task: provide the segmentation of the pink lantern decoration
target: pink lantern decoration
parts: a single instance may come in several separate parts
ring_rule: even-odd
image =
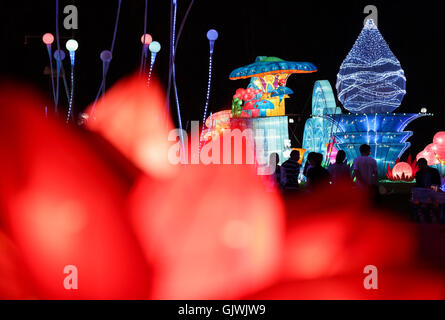
[[[42,38],[43,42],[47,45],[51,45],[54,41],[54,36],[50,33],[45,33]]]
[[[151,42],[152,44],[152,36],[149,34],[144,34],[143,36],[142,34],[141,40],[142,44],[146,45],[147,47]]]
[[[433,149],[435,153],[439,160],[444,161],[445,161],[445,131],[437,132],[433,139]]]
[[[396,178],[402,179],[403,178],[411,178],[413,174],[413,172],[410,164],[409,164],[405,162],[399,162],[393,167],[392,171],[392,175]]]
[[[333,142],[331,142],[326,145],[327,147],[327,153],[329,156],[329,161],[332,165],[333,164],[336,162],[336,158],[338,151],[335,147],[334,145],[336,142],[335,138],[333,136]]]
[[[428,151],[426,149],[417,154],[416,159],[417,162],[420,158],[423,158],[427,160],[428,165],[434,165],[438,163],[438,161],[436,157],[434,152],[432,150]]]

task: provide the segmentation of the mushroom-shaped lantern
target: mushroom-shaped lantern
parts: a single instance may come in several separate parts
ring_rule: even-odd
[[[286,85],[286,82],[289,76],[294,73],[309,73],[316,72],[317,68],[311,62],[289,62],[276,57],[269,57],[261,56],[256,58],[255,63],[242,67],[238,68],[231,72],[229,78],[232,80],[251,78],[251,81],[248,87],[255,89],[261,89],[263,93],[262,100],[267,100],[275,106],[267,111],[267,115],[285,115],[285,110],[284,99],[280,98],[280,95],[270,97],[271,93],[278,88]]]

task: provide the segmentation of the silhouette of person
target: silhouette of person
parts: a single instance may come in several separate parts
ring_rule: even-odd
[[[419,167],[419,171],[417,172],[415,176],[416,182],[416,187],[425,188],[431,188],[431,186],[441,186],[441,179],[440,174],[438,170],[429,166],[428,167],[427,160],[424,158],[420,158],[417,162],[417,166]]]
[[[346,155],[345,151],[341,150],[337,153],[336,157],[336,161],[335,163],[330,165],[328,169],[329,175],[330,173],[332,183],[335,184],[339,182],[351,182],[351,175],[350,166],[344,162],[346,157]]]
[[[329,171],[322,167],[323,157],[322,153],[313,153],[311,160],[311,166],[308,170],[307,175],[307,182],[308,190],[312,190],[315,187],[321,186],[325,186],[329,185],[330,180],[330,176]]]
[[[306,160],[303,171],[303,174],[306,178],[307,177],[307,173],[309,169],[311,166],[311,162],[313,157],[315,153],[316,152],[310,152],[307,157]]]
[[[285,190],[294,190],[299,189],[298,178],[300,167],[299,161],[300,157],[299,151],[293,150],[290,155],[290,158],[282,164],[281,169],[281,184]]]
[[[370,188],[377,187],[378,183],[378,173],[377,164],[376,160],[370,157],[371,146],[364,144],[360,146],[360,150],[361,156],[354,159],[353,166],[353,175],[357,178],[356,182],[359,187]]]

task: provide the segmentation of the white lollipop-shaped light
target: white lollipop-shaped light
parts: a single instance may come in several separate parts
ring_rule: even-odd
[[[78,48],[78,42],[75,40],[73,39],[71,39],[66,42],[66,49],[69,51],[70,55],[71,65],[74,65],[75,53],[75,52]]]
[[[72,39],[71,39],[66,42],[66,48],[69,52],[73,52],[77,50],[78,48],[78,42],[76,40]]]
[[[149,48],[150,52],[154,53],[158,53],[160,51],[161,47],[160,43],[156,41],[154,41],[150,43]]]

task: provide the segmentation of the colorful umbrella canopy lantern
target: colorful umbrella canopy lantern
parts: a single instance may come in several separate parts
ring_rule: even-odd
[[[260,89],[262,94],[258,100],[266,100],[272,103],[274,108],[270,109],[266,108],[266,116],[279,116],[285,114],[285,105],[284,101],[288,94],[293,94],[292,90],[286,87],[286,83],[289,76],[294,73],[309,73],[316,72],[317,68],[311,62],[289,62],[276,57],[269,57],[261,56],[256,58],[256,62],[247,66],[238,68],[231,72],[229,78],[232,80],[244,79],[251,78],[248,88],[256,90]]]
[[[231,80],[235,80],[254,77],[262,77],[268,75],[273,75],[285,73],[289,75],[295,73],[309,73],[316,72],[317,68],[312,63],[308,62],[291,62],[275,57],[270,57],[260,56],[256,58],[255,63],[242,67],[238,68],[231,72],[229,77]]]

